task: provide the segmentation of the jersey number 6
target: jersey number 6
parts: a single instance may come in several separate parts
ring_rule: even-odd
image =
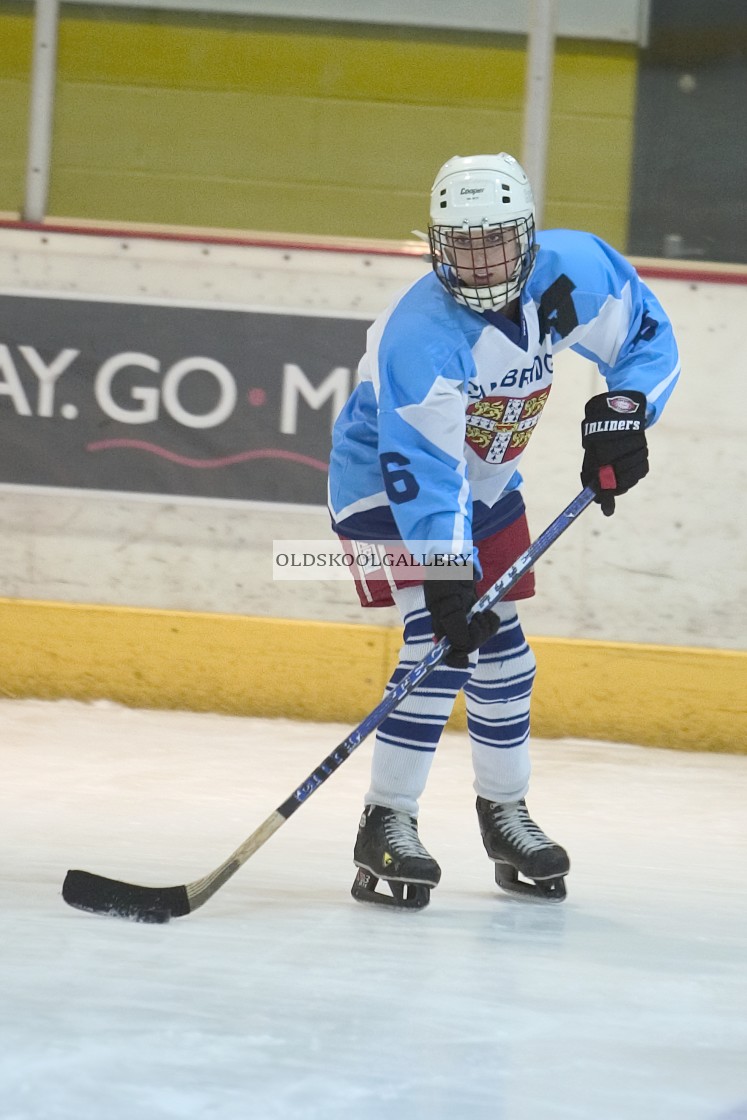
[[[386,492],[389,499],[393,504],[401,504],[413,499],[418,495],[420,488],[413,474],[404,468],[410,465],[410,460],[398,452],[391,452],[380,455],[380,460]]]

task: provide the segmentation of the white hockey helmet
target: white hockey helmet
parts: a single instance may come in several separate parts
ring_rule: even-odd
[[[444,164],[437,174],[431,191],[429,236],[433,267],[440,281],[455,299],[476,311],[503,308],[519,296],[531,272],[536,252],[534,202],[530,183],[521,165],[508,153],[498,153],[493,155],[455,156]],[[505,280],[483,286],[469,287],[460,278],[454,265],[453,240],[458,233],[466,235],[478,255],[504,236],[510,249],[505,258],[507,275]],[[488,231],[501,231],[487,237]]]

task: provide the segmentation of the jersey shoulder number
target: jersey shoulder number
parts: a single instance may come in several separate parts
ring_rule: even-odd
[[[565,338],[578,326],[579,322],[572,295],[576,286],[566,274],[562,273],[542,294],[537,308],[541,343],[549,332],[554,329],[561,338]]]

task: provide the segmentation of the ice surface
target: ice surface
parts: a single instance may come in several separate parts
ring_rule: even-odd
[[[65,906],[59,893],[66,869],[78,867],[145,884],[174,886],[212,871],[317,765],[351,728],[118,708],[114,705],[2,701],[0,705],[1,800],[0,1117],[4,1120],[406,1120],[747,1120],[747,902],[745,898],[747,759],[574,741],[536,743],[530,810],[546,830],[570,849],[572,865],[565,904],[540,906],[498,894],[478,835],[465,740],[448,734],[439,749],[421,813],[421,835],[443,867],[443,880],[423,913],[399,913],[361,906],[351,900],[352,848],[372,747],[367,741],[202,910],[162,927],[86,915]]]

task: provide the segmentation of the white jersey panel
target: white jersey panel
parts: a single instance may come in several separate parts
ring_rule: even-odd
[[[619,296],[608,296],[602,305],[591,327],[588,323],[581,323],[565,337],[555,342],[554,349],[558,351],[581,344],[586,351],[593,352],[594,357],[611,367],[615,364],[627,334],[631,320],[632,301],[630,283],[625,283]]]
[[[492,324],[486,327],[472,350],[476,373],[475,379],[468,386],[469,401],[466,410],[465,455],[473,498],[490,506],[494,504],[496,493],[503,493],[519,466],[521,458],[540,419],[552,385],[553,371],[552,356],[548,336],[541,340],[537,313],[533,303],[524,306],[524,330],[520,345]]]

